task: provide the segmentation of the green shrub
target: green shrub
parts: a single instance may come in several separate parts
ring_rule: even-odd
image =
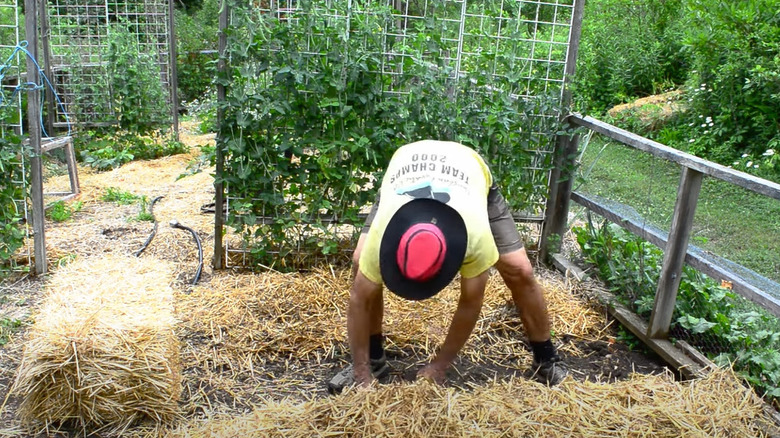
[[[114,202],[121,205],[129,205],[134,203],[141,198],[140,196],[123,190],[111,187],[107,187],[105,194],[100,198],[106,202]]]
[[[71,219],[75,213],[81,210],[83,203],[79,201],[75,202],[71,205],[63,201],[57,201],[49,205],[46,211],[46,217],[55,222],[64,222]]]
[[[456,4],[442,1],[428,2],[427,16],[406,28],[407,37],[397,40],[385,36],[400,32],[388,6],[374,3],[352,4],[350,25],[346,21],[348,2],[301,1],[302,13],[280,23],[272,14],[262,14],[240,2],[233,2],[233,28],[241,30],[228,34],[229,76],[217,80],[229,83],[224,124],[220,125],[219,147],[226,153],[225,171],[216,178],[227,185],[233,201],[227,221],[246,241],[262,264],[275,263],[301,246],[315,254],[331,254],[339,249],[338,237],[318,220],[319,214],[333,215],[343,222],[357,222],[360,208],[373,200],[377,189],[363,189],[380,176],[392,153],[402,144],[427,138],[456,141],[472,146],[486,157],[512,208],[529,211],[539,208],[546,193],[547,175],[542,169],[550,168],[552,137],[561,128],[555,115],[561,112],[559,96],[548,96],[544,68],[538,68],[538,77],[520,81],[509,68],[519,53],[528,49],[528,39],[510,38],[498,48],[475,53],[469,62],[478,69],[455,79],[454,64],[449,60],[448,39],[458,28],[444,18]],[[521,18],[503,24],[510,29],[521,28]],[[262,215],[277,219],[272,223],[256,224]],[[384,57],[390,49],[405,56]],[[531,95],[535,97],[512,99],[511,95]]]
[[[131,221],[141,221],[154,222],[155,220],[153,213],[149,210],[150,204],[148,197],[142,196],[140,199],[140,209],[139,213],[135,216],[128,219]]]
[[[107,51],[108,75],[114,109],[121,128],[136,134],[149,134],[170,124],[170,108],[168,102],[168,95],[160,79],[159,54],[155,51],[149,52],[147,48],[142,48],[138,42],[137,37],[127,29],[128,24],[123,21],[113,25],[109,34]]]
[[[22,321],[18,319],[13,318],[0,318],[0,346],[6,345],[9,341],[11,336],[16,332],[22,327]]]
[[[205,51],[215,51],[218,46],[218,34],[219,0],[206,0],[196,7],[185,9],[177,9],[175,14],[177,37],[177,64],[179,92],[180,99],[184,102],[191,102],[197,99],[201,99],[213,86],[213,79],[216,74],[216,68],[217,54],[201,53]]]
[[[142,136],[131,133],[114,134],[107,131],[93,131],[84,133],[76,138],[75,144],[82,162],[97,170],[104,171],[119,167],[133,160],[152,159],[189,152],[189,147],[182,143],[162,134]]]
[[[579,108],[599,113],[615,105],[640,97],[655,94],[684,83],[687,77],[687,70],[690,60],[683,44],[683,32],[685,28],[684,4],[686,0],[647,1],[603,0],[591,0],[586,3],[574,91],[575,100]]]
[[[780,27],[780,0],[745,0],[736,2],[724,0],[687,0],[693,25],[686,41],[691,50],[693,67],[688,89],[689,107],[684,123],[689,127],[686,147],[690,152],[727,165],[744,154],[759,156],[768,149],[778,150],[780,145]]]

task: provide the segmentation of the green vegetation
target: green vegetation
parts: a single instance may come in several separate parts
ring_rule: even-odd
[[[665,126],[646,126],[637,132],[671,146],[726,165],[736,161],[757,163],[767,152],[780,150],[780,43],[780,0],[671,0],[660,2],[594,0],[587,3],[575,91],[576,106],[598,117],[611,106],[671,89],[682,90],[677,113]],[[775,160],[772,167],[752,166],[741,169],[774,180],[780,180],[780,167]],[[643,127],[629,124],[628,128]]]
[[[631,101],[636,98],[656,94],[683,84],[687,79],[691,61],[690,54],[683,45],[686,28],[685,0],[670,0],[649,2],[617,0],[590,0],[586,3],[574,96],[579,110],[594,114],[600,114],[615,105]]]
[[[228,34],[229,77],[218,79],[229,84],[224,125],[220,126],[220,144],[227,156],[224,173],[216,178],[229,185],[230,195],[240,200],[232,203],[227,222],[250,243],[254,255],[264,264],[277,262],[299,246],[290,233],[302,235],[304,250],[327,255],[339,249],[338,237],[318,220],[317,214],[333,215],[343,222],[356,222],[359,209],[372,200],[376,189],[363,190],[374,177],[379,177],[392,152],[402,144],[421,139],[454,140],[472,146],[489,158],[493,172],[514,208],[532,211],[540,205],[546,193],[546,173],[528,170],[550,168],[551,154],[539,153],[552,147],[552,136],[560,129],[556,117],[544,117],[560,112],[555,96],[547,96],[546,69],[540,66],[530,80],[518,80],[520,72],[512,71],[514,61],[528,50],[528,39],[510,38],[495,47],[470,54],[463,62],[475,68],[456,80],[453,63],[448,60],[448,40],[459,31],[446,17],[457,12],[451,2],[430,1],[428,15],[406,28],[407,38],[392,39],[382,35],[401,32],[388,6],[352,4],[352,21],[346,22],[348,2],[301,1],[302,12],[292,20],[278,21],[273,14],[262,14],[238,0],[232,4],[234,28],[242,30]],[[527,31],[520,17],[508,19],[504,26],[524,35]],[[486,2],[484,11],[500,11],[502,2]],[[260,216],[274,217],[276,222],[256,226]],[[381,55],[391,49],[406,56],[386,57]],[[532,99],[512,99],[512,94],[537,96]],[[381,72],[405,72],[391,75]]]
[[[108,77],[114,110],[117,115],[120,129],[141,135],[153,133],[170,122],[170,109],[166,92],[161,81],[158,61],[159,53],[149,51],[148,46],[142,48],[136,36],[127,29],[128,23],[121,22],[114,25],[109,33],[107,52]]]
[[[692,244],[738,263],[780,283],[780,260],[777,256],[780,252],[780,201],[756,194],[721,181],[705,177],[697,207],[692,235]],[[583,153],[580,179],[574,187],[579,191],[596,195],[630,206],[651,224],[668,231],[673,213],[681,170],[678,166],[653,157],[648,154],[615,144],[606,144],[599,138],[595,137]]]
[[[115,188],[109,187],[100,199],[106,202],[113,202],[122,205],[130,205],[138,203],[140,207],[140,210],[138,214],[132,217],[128,218],[128,221],[147,221],[152,222],[155,220],[153,215],[149,210],[150,202],[147,196],[134,194],[130,192]]]
[[[22,321],[18,319],[12,318],[0,318],[0,346],[4,346],[6,344],[10,341],[10,337],[22,327]]]
[[[28,153],[21,145],[20,139],[6,132],[0,140],[0,272],[6,268],[7,263],[18,249],[24,245],[25,231],[22,222],[24,218],[24,212],[18,201],[25,199],[27,195],[18,182],[28,176],[24,172],[29,170],[21,165],[22,154]]]
[[[141,199],[141,196],[134,194],[130,192],[111,187],[109,187],[101,198],[104,202],[114,202],[121,205],[128,205],[132,204]]]
[[[152,159],[189,152],[189,147],[161,133],[142,136],[130,132],[126,132],[117,134],[106,131],[86,131],[76,138],[76,146],[84,163],[97,170],[103,171],[115,168],[134,160]]]
[[[71,204],[67,203],[64,201],[56,201],[50,204],[46,210],[46,218],[55,222],[64,222],[71,219],[74,213],[80,211],[83,205],[83,202],[77,201]]]
[[[139,213],[135,216],[128,219],[131,221],[141,221],[154,222],[155,220],[154,216],[150,210],[149,212],[150,203],[147,196],[142,196],[140,200],[140,209]]]
[[[774,401],[780,398],[780,320],[767,312],[719,285],[713,280],[686,266],[683,271],[671,328],[672,337],[685,340],[697,347],[720,365],[732,365],[759,393]],[[599,276],[622,303],[641,316],[648,317],[652,309],[663,258],[661,250],[614,224],[608,223],[595,224],[589,220],[586,226],[573,228],[587,263],[596,267]]]
[[[216,52],[218,45],[218,30],[219,2],[215,0],[207,0],[194,7],[176,9],[175,15],[177,31],[177,49],[178,57],[177,61],[179,96],[183,102],[191,102],[203,99],[214,86],[217,56]]]

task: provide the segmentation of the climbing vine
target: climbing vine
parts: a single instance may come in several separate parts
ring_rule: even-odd
[[[25,233],[22,222],[25,218],[23,205],[19,205],[19,202],[26,202],[27,197],[21,181],[25,180],[25,168],[21,164],[23,151],[19,138],[6,131],[0,141],[0,268],[4,267],[16,252],[24,245]]]
[[[508,72],[520,44],[505,43],[497,50],[487,50],[472,61],[473,71],[457,73],[448,53],[447,38],[454,24],[437,17],[436,8],[450,7],[452,2],[432,1],[427,16],[411,24],[398,21],[389,7],[371,2],[360,4],[309,0],[300,2],[298,11],[265,13],[242,2],[232,2],[232,18],[227,47],[228,73],[217,80],[227,86],[226,116],[219,129],[219,144],[226,156],[225,171],[216,178],[225,183],[231,200],[227,224],[239,233],[262,263],[276,263],[299,248],[331,255],[339,249],[338,232],[324,223],[332,219],[339,223],[360,223],[360,209],[373,201],[384,166],[398,146],[421,139],[454,140],[473,147],[485,155],[513,208],[535,212],[546,195],[552,136],[560,129],[556,116],[561,111],[554,96],[546,95],[542,86],[528,99],[514,97],[528,85]],[[505,65],[503,74],[485,66]]]

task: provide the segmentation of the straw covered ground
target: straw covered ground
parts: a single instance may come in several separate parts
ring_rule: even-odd
[[[50,274],[46,279],[12,279],[1,285],[0,311],[25,322],[0,349],[0,436],[67,436],[74,435],[115,436],[119,421],[102,430],[92,425],[82,428],[26,416],[24,411],[38,402],[12,383],[29,377],[26,359],[32,351],[40,351],[40,332],[54,332],[45,325],[65,318],[56,308],[76,308],[94,289],[123,294],[149,298],[166,292],[172,299],[147,304],[139,319],[168,308],[172,318],[158,321],[173,336],[178,350],[180,393],[151,380],[143,391],[133,387],[130,392],[159,391],[158,403],[171,415],[146,415],[144,420],[127,428],[120,436],[142,437],[365,436],[602,436],[606,437],[649,436],[768,436],[772,429],[761,412],[761,401],[725,370],[694,382],[679,382],[657,357],[626,347],[618,329],[602,309],[585,299],[598,284],[572,282],[560,273],[537,267],[537,275],[546,290],[556,342],[572,371],[570,379],[552,390],[529,379],[530,354],[519,317],[498,274],[491,276],[482,315],[469,341],[441,387],[414,381],[415,372],[428,361],[443,338],[456,304],[458,289],[454,285],[429,301],[406,302],[386,293],[385,335],[392,373],[374,388],[349,390],[338,396],[328,396],[324,382],[349,362],[346,340],[346,310],[350,280],[348,266],[324,265],[306,272],[284,273],[268,270],[253,272],[236,269],[212,271],[209,261],[213,252],[213,218],[200,207],[214,201],[210,169],[177,180],[198,155],[197,147],[191,154],[133,163],[103,174],[80,169],[82,194],[72,202],[84,203],[71,221],[46,224]],[[151,198],[163,196],[153,209],[159,224],[156,237],[139,257],[134,256],[152,231],[153,223],[132,221],[139,208],[101,200],[109,186]],[[191,285],[198,264],[196,247],[190,234],[167,225],[173,219],[194,229],[201,239],[206,263],[199,283]],[[128,355],[111,349],[101,359],[119,368]],[[104,314],[78,310],[79,315],[94,315],[96,326],[114,327]],[[120,398],[97,401],[92,409],[119,409]],[[194,147],[214,138],[185,134],[181,139]],[[72,302],[53,298],[62,290],[84,293]],[[48,366],[54,367],[70,353],[63,343]],[[68,183],[62,175],[46,182],[55,189]],[[132,368],[140,375],[150,375],[154,365]],[[146,337],[126,338],[130,345],[140,347]],[[100,345],[113,338],[108,335],[93,340]],[[117,383],[109,381],[94,382],[102,388]],[[104,276],[114,271],[115,286]],[[24,386],[35,387],[34,378]]]

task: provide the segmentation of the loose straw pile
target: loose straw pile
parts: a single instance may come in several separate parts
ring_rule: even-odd
[[[464,391],[452,388],[443,388],[424,382],[402,385],[382,385],[368,390],[352,389],[339,396],[312,400],[303,403],[270,401],[257,407],[252,414],[238,417],[193,421],[172,435],[178,437],[296,437],[329,436],[426,437],[520,437],[530,436],[559,437],[582,436],[615,437],[747,437],[764,436],[770,425],[762,415],[760,400],[749,390],[740,385],[730,371],[719,370],[704,379],[680,384],[669,375],[636,375],[630,380],[609,384],[568,380],[553,390],[525,379],[514,379]]]
[[[174,333],[173,293],[170,287],[172,267],[167,263],[130,257],[107,256],[78,260],[56,272],[48,286],[49,291],[29,332],[17,378],[12,390],[21,400],[17,415],[26,425],[70,425],[94,431],[118,432],[140,419],[149,418],[159,423],[167,422],[177,416],[181,385],[181,372],[178,341]]]
[[[187,332],[200,334],[211,340],[212,352],[199,358],[235,370],[248,370],[267,360],[289,359],[321,361],[324,357],[333,356],[336,349],[346,349],[346,314],[351,281],[349,270],[331,271],[323,269],[309,274],[285,274],[270,272],[260,274],[242,273],[217,273],[208,286],[195,287],[190,294],[179,297],[177,309]],[[420,302],[402,300],[386,290],[384,328],[390,345],[401,349],[410,348],[423,354],[432,354],[444,339],[457,304],[459,291],[456,281],[434,298]],[[510,356],[524,357],[528,354],[522,342],[525,338],[522,325],[503,281],[496,273],[490,278],[481,317],[473,336],[462,353],[478,363]],[[546,289],[555,333],[582,337],[597,337],[606,326],[605,318],[572,295],[565,285],[551,277],[539,279]]]

